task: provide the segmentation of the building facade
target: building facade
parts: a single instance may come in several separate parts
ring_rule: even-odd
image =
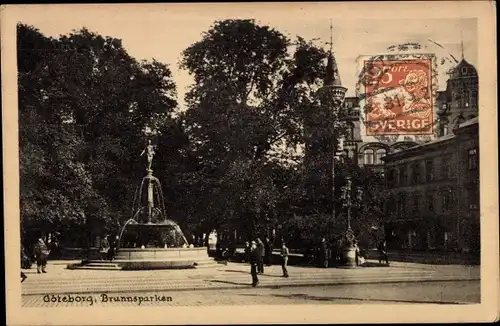
[[[385,233],[391,247],[414,250],[452,250],[478,253],[480,247],[479,216],[479,158],[478,117],[466,121],[454,128],[452,132],[433,141],[396,153],[389,154],[384,158],[386,184],[388,192],[385,208]]]

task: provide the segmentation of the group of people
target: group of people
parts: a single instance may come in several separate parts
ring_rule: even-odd
[[[259,238],[257,238],[256,241],[247,242],[245,249],[245,260],[249,262],[251,267],[252,283],[253,288],[259,284],[258,274],[264,274],[264,265],[268,266],[272,266],[272,256],[273,246],[271,241],[267,237],[265,243]],[[281,276],[288,278],[289,276],[287,268],[289,254],[289,250],[286,245],[284,241],[282,241],[280,254],[281,264],[283,275]]]
[[[99,252],[101,257],[101,260],[107,260],[112,261],[114,258],[118,243],[118,235],[112,245],[108,239],[108,235],[107,235],[101,240],[100,244],[100,248]]]
[[[308,257],[312,257],[313,260],[310,260],[310,262],[314,261],[319,267],[327,268],[333,266],[342,265],[345,259],[342,252],[343,248],[342,244],[338,242],[330,244],[324,237],[321,240],[320,244],[313,249],[309,249],[306,254]],[[367,258],[366,253],[362,251],[357,240],[353,240],[353,246],[355,250],[355,260],[356,266],[362,265]],[[377,245],[377,249],[379,253],[379,264],[384,260],[388,266],[389,264],[387,254],[387,245],[385,240],[381,240]]]

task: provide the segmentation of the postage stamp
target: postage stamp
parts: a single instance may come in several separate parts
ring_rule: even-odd
[[[367,135],[399,134],[403,135],[412,134],[432,134],[433,121],[432,74],[431,60],[419,59],[412,60],[372,60],[363,62],[366,73],[364,77],[366,108],[366,119]]]
[[[431,139],[435,138],[437,120],[435,99],[438,86],[438,78],[435,54],[409,53],[398,53],[369,56],[360,56],[358,60],[359,78],[356,89],[361,111],[362,126],[364,136],[379,139],[394,138],[393,142],[397,139],[419,139],[426,138]]]

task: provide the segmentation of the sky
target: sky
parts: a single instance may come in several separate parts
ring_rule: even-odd
[[[358,65],[355,60],[362,55],[373,55],[384,53],[390,45],[412,42],[420,43],[424,47],[423,52],[434,53],[439,57],[451,55],[460,60],[462,41],[465,59],[477,67],[478,62],[477,37],[477,20],[470,18],[437,18],[407,17],[403,14],[392,15],[387,19],[388,11],[372,10],[358,13],[353,9],[331,5],[332,11],[328,12],[320,8],[311,7],[291,8],[288,15],[285,11],[267,10],[264,5],[240,8],[232,6],[218,7],[215,11],[212,6],[204,10],[193,10],[193,6],[185,10],[175,10],[168,6],[159,7],[149,6],[129,8],[125,10],[117,9],[120,7],[87,6],[77,10],[71,6],[47,7],[42,10],[26,10],[23,14],[20,22],[34,26],[47,36],[58,36],[83,27],[103,35],[121,39],[129,54],[139,60],[148,60],[155,59],[169,65],[178,88],[178,99],[182,108],[183,103],[182,99],[192,80],[187,71],[179,69],[178,64],[182,51],[193,43],[201,39],[202,32],[207,31],[215,20],[229,18],[253,18],[260,24],[272,26],[284,34],[292,38],[299,35],[307,40],[317,39],[315,43],[328,49],[330,37],[330,23],[332,23],[333,50],[338,64],[343,85],[348,88],[347,96],[354,96]],[[440,89],[444,89],[446,81],[445,70],[451,66],[441,68],[438,79]],[[437,46],[434,42],[439,43],[443,48]]]

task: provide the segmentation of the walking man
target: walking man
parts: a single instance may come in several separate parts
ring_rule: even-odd
[[[258,260],[258,273],[263,274],[264,272],[264,264],[263,260],[265,255],[265,248],[263,242],[258,237],[257,242]]]
[[[282,244],[281,253],[282,265],[283,277],[288,278],[289,276],[287,269],[287,265],[289,253],[289,250],[286,245],[284,241]]]
[[[47,259],[50,252],[47,246],[43,240],[42,238],[39,238],[37,243],[35,246],[35,254],[37,265],[37,273],[47,273],[46,270]]]
[[[389,265],[387,253],[387,248],[386,241],[384,240],[379,243],[378,251],[379,249],[379,262],[381,265],[383,259],[384,261],[385,259],[386,264]]]
[[[251,242],[250,250],[250,254],[249,256],[251,268],[252,282],[252,287],[256,287],[259,282],[259,280],[257,274],[258,265],[259,259],[259,249],[258,249],[255,241]]]

